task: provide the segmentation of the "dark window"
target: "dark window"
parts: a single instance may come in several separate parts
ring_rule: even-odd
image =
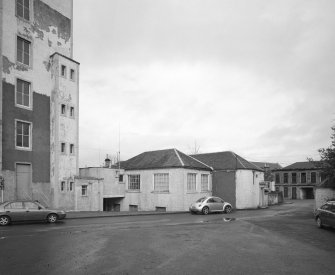
[[[74,117],[74,107],[70,107],[70,117]]]
[[[123,175],[119,175],[119,182],[123,182]]]
[[[61,76],[66,78],[66,66],[65,65],[61,65]]]
[[[28,107],[30,106],[30,83],[22,80],[21,79],[17,79],[16,92],[16,104],[21,105]]]
[[[284,183],[288,183],[288,173],[284,173]]]
[[[292,183],[295,183],[293,184],[297,183],[297,174],[296,173],[292,173]]]
[[[24,64],[29,66],[30,64],[30,47],[31,43],[28,41],[20,37],[17,37],[17,61]]]
[[[131,190],[140,190],[140,175],[128,175],[128,189]]]
[[[87,185],[83,185],[82,188],[82,196],[87,196]]]
[[[16,145],[17,147],[26,148],[30,148],[30,135],[31,129],[30,131],[31,124],[29,123],[18,121],[16,123]]]
[[[301,173],[301,183],[306,183],[306,173]]]
[[[280,176],[277,172],[275,175],[275,183],[280,183]]]
[[[61,191],[64,191],[65,189],[65,181],[62,181],[61,184]]]
[[[288,187],[284,187],[284,197],[287,198],[288,196]]]
[[[70,144],[70,154],[74,154],[75,153],[74,150],[74,144]]]
[[[73,191],[73,186],[74,182],[70,182],[70,191]]]
[[[61,104],[61,114],[64,115],[66,114],[66,105],[65,104]]]
[[[61,153],[65,153],[66,151],[66,144],[65,143],[61,143]]]
[[[30,19],[29,8],[29,0],[17,0],[16,3],[16,15],[19,17],[24,18],[22,19],[28,20]]]
[[[316,183],[316,172],[311,172],[311,183]]]
[[[73,80],[74,80],[74,74],[75,72],[72,68],[70,71],[70,79]]]

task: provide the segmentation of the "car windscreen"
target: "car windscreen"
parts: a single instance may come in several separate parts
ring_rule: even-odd
[[[202,202],[207,198],[205,197],[199,199],[195,202],[199,203]]]

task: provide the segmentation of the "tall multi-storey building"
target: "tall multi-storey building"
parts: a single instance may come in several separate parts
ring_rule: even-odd
[[[27,199],[38,200],[46,205],[56,207],[73,208],[74,177],[78,172],[78,143],[79,63],[73,60],[73,0],[0,0],[0,76],[2,80],[0,87],[0,138],[1,142],[0,151],[0,174],[4,179],[3,200]]]

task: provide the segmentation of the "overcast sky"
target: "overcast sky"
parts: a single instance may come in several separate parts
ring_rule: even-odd
[[[287,165],[297,161],[306,161],[306,157],[318,158],[317,148],[330,146],[331,127],[335,120],[335,0],[300,1],[294,0],[244,0],[98,0],[74,0],[74,59],[80,62],[80,167],[101,165],[107,153],[114,156],[118,150],[120,128],[121,159],[125,160],[145,151],[173,148],[189,153],[194,150],[195,142],[201,153],[231,150],[248,160],[274,162]]]

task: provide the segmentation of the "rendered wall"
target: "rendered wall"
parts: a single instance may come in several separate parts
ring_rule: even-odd
[[[260,205],[260,182],[264,180],[264,173],[255,171],[247,170],[236,170],[236,209],[249,209],[258,208]]]
[[[129,211],[129,205],[137,205],[139,211],[154,211],[158,207],[165,207],[167,211],[188,211],[190,204],[194,202],[198,199],[205,196],[211,195],[211,191],[206,192],[201,192],[201,174],[211,174],[207,171],[201,171],[178,168],[173,169],[142,170],[138,171],[126,171],[126,196],[122,205],[121,206],[121,211]],[[169,193],[159,193],[154,191],[154,173],[169,173]],[[135,174],[139,174],[141,179],[141,188],[140,192],[128,190],[128,179],[127,175],[133,175]],[[187,173],[197,173],[196,183],[197,185],[197,192],[187,192]],[[209,189],[211,190],[211,176],[209,176]]]

